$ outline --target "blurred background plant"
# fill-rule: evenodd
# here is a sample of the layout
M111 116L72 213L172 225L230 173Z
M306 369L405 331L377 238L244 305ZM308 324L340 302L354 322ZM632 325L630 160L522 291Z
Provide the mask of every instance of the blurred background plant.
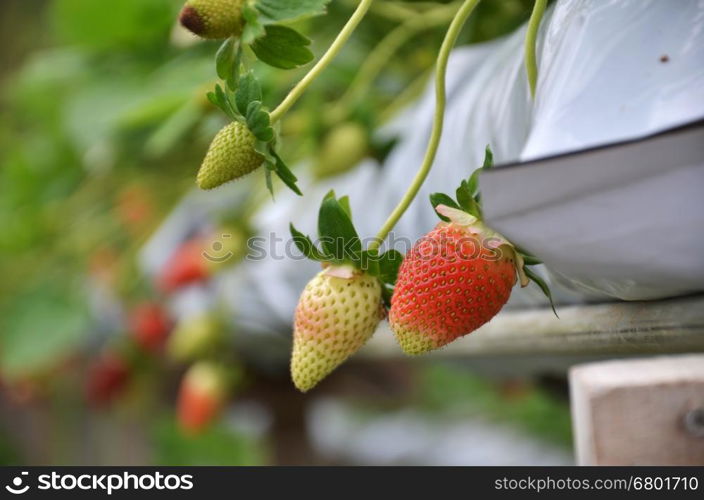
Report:
M106 4L92 0L4 0L0 26L0 256L0 382L2 387L0 453L2 463L54 463L231 464L353 462L360 457L317 453L305 430L314 424L304 408L311 396L296 395L285 376L262 373L232 351L226 363L239 373L227 388L235 403L221 402L223 417L197 435L185 433L175 417L184 365L168 353L178 341L179 326L164 303L165 290L139 271L137 253L194 184L195 173L213 135L225 122L204 96L215 81L213 60L217 42L200 42L175 25L180 0L122 0ZM374 142L371 132L421 93L456 2L398 1L378 2L343 51L282 124L286 157L290 164L310 165L312 175L320 179L352 168L365 155L382 159L392 144ZM427 363L391 362L370 375L363 362L350 368L321 391L327 397L344 398L351 414L368 419L407 407L437 421L476 416L505 423L561 449L569 447L569 420L562 386L551 392L529 380L478 377L462 364ZM531 0L484 0L464 31L460 44L483 42L509 33L529 18ZM300 21L297 27L313 39L313 52L320 55L355 7L356 0L333 1L326 16ZM285 72L255 63L267 103L277 102L307 68ZM215 222L247 233L246 213ZM206 280L218 270L193 270L183 263L188 279ZM220 323L225 348L229 350L229 327Z

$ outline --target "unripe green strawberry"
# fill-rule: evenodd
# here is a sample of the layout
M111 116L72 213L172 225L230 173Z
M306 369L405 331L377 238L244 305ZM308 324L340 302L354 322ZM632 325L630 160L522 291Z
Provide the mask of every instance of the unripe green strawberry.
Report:
M295 313L294 341L291 363L291 372L294 384L300 390L304 392L313 387L361 347L373 334L383 315L382 296L381 286L377 278L361 272L339 273L340 268L329 267L316 275L306 286L299 300Z
M168 339L167 348L167 353L172 360L180 362L188 361L210 353L216 349L223 337L224 327L219 319L211 313L204 313L182 319L176 326Z
M348 122L334 128L325 138L313 170L314 175L319 178L323 178L343 173L356 166L365 157L368 147L368 135L364 127L355 122Z
M221 411L227 398L228 389L227 376L223 368L211 362L202 361L189 368L182 380L179 392L177 411L179 425L187 434L196 434L205 429L218 415Z
M457 210L450 210L442 213L451 216L456 212L458 217L450 223L442 222L433 230L417 242L400 267L389 314L390 325L401 347L407 354L416 355L441 347L454 340L473 331L494 317L509 299L518 271L523 287L527 284L521 258L507 241L487 228L479 221ZM466 224L462 219L474 219Z
M243 29L242 8L244 0L188 0L180 13L179 20L182 25L194 34L207 39L221 39L240 35Z
M232 180L239 178L253 171L262 165L264 158L261 154L257 153L254 148L256 139L249 129L245 125L238 122L232 122L219 131L213 140L197 175L197 183L201 189L212 189Z

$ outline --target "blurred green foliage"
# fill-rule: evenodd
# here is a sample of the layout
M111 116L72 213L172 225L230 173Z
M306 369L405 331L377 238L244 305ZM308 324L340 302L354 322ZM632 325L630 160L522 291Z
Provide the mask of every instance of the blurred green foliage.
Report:
M183 466L217 465L222 466L253 465L264 465L268 462L263 443L253 438L221 425L211 427L203 434L196 436L184 436L175 424L172 418L166 417L155 426L152 436L155 456L154 465Z
M565 447L571 447L572 443L571 418L567 401L557 399L551 394L524 381L516 381L512 384L496 384L460 366L446 363L433 363L423 368L419 390L419 399L426 409L436 412L440 411L466 415L480 415L496 422L514 426L531 434Z

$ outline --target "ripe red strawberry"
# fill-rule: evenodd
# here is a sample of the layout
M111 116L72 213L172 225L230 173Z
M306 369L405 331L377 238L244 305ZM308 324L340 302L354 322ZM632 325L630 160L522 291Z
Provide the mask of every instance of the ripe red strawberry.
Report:
M481 199L478 188L479 174L493 166L493 154L487 145L483 166L462 182L456 191L456 201L446 194L434 193L429 199L443 222L416 243L401 265L391 301L389 316L390 325L401 347L407 354L416 355L441 347L454 340L475 330L493 318L507 302L517 278L523 288L533 280L548 298L556 315L549 288L543 280L525 266L541 263L538 259L526 253L486 226L482 221Z
M187 371L182 380L178 397L177 412L179 424L184 431L189 434L197 434L206 428L218 415L221 411L227 398L227 377L223 369L219 366L210 362L203 361L194 365Z
M442 222L433 230L417 242L400 267L389 314L390 324L402 349L409 354L420 354L440 347L473 331L494 317L509 299L513 287L516 282L517 268L522 266L522 261L509 243L488 230L476 220L467 225L460 219L448 223Z
M339 273L340 268L328 267L309 282L302 293L295 314L294 342L291 363L291 374L296 387L304 392L312 388L362 346L372 335L383 316L382 289L378 278L359 272Z
M112 402L123 393L128 384L130 371L128 366L124 359L114 352L106 352L96 359L89 369L87 382L86 395L89 404L98 407L104 406Z
M151 352L156 353L162 350L171 328L171 322L167 313L161 305L155 303L145 302L137 306L131 311L129 323L131 331L136 342L145 350Z

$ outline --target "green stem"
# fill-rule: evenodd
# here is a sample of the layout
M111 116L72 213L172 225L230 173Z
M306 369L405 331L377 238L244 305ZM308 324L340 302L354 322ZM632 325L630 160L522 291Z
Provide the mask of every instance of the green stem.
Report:
M298 83L289 93L276 109L271 112L271 122L273 123L280 119L293 105L301 96L310 85L338 54L344 45L366 14L374 0L362 0L350 18L326 52L315 65Z
M383 38L365 60L348 89L335 105L333 109L333 116L342 115L361 97L365 95L372 83L387 64L388 60L411 38L418 32L446 22L454 15L457 10L458 4L452 4L414 15Z
M436 103L430 140L422 163L414 179L402 199L393 211L369 246L369 250L376 250L407 209L417 194L432 167L442 134L446 100L445 77L450 53L465 22L480 0L465 0L450 25L446 34L438 56L435 74L435 83Z
M534 7L528 25L525 41L525 64L527 76L531 93L531 97L535 98L535 93L538 74L536 56L536 42L538 30L547 4L547 0L535 0Z

